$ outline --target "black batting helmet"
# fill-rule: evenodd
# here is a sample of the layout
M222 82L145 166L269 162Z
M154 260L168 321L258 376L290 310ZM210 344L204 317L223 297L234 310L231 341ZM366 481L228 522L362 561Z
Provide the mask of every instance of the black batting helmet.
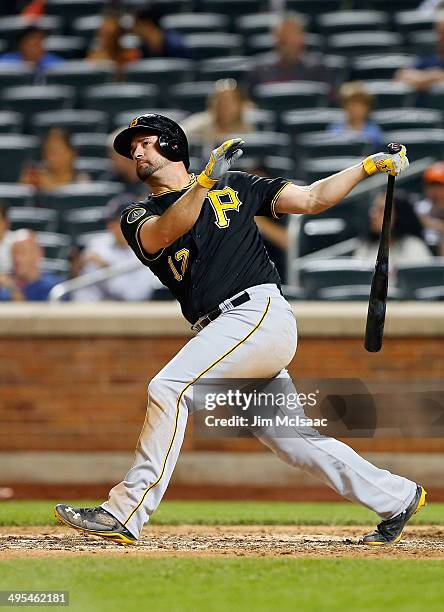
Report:
M171 119L165 116L152 113L154 114L145 114L137 117L132 120L127 128L121 131L114 140L113 145L116 152L125 157L132 159L131 152L131 141L135 133L139 131L148 131L159 136L158 143L163 155L168 159L172 161L183 161L187 170L190 164L187 138L181 127Z

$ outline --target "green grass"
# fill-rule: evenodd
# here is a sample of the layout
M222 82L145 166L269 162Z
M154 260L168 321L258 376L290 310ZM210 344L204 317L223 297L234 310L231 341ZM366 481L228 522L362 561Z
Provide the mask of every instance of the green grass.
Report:
M300 503L278 502L208 501L164 501L152 518L152 524L174 525L179 524L206 524L210 525L237 524L330 525L360 525L376 523L377 517L373 512L354 504L348 503ZM47 525L54 524L53 509L56 501L7 501L0 503L0 526ZM444 504L436 503L428 506L412 519L412 523L444 525ZM98 501L82 500L68 502L74 506L85 506L98 505Z
M141 612L148 609L157 612L207 612L268 611L278 607L279 611L372 611L432 612L441 610L444 599L443 567L440 561L373 560L361 559L290 559L255 558L231 559L209 558L150 558L130 557L124 558L65 557L56 559L20 560L0 562L0 589L55 590L68 590L70 594L70 606L66 610L92 612Z

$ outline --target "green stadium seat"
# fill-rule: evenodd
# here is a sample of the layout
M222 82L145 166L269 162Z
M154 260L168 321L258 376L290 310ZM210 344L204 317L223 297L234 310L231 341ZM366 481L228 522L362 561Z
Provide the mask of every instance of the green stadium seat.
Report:
M259 107L271 110L278 113L292 110L297 108L318 107L325 105L329 92L329 87L326 83L303 81L279 83L268 83L257 86L253 92L253 96Z
M209 58L235 55L239 55L242 49L242 37L236 34L214 32L210 33L203 33L191 34L184 36L184 41L186 46L195 59L205 60Z
M126 110L118 113L112 117L112 124L114 128L119 128L123 126L127 126L134 118L143 114L151 113L158 114L162 114L167 116L178 123L180 123L187 117L189 113L183 110L180 110L176 108L165 108L161 109L157 108L136 108L131 110Z
M79 155L83 157L100 157L107 158L107 145L109 136L108 133L75 133L72 137L72 143L78 152Z
M384 12L372 10L362 10L358 11L340 11L330 12L319 15L317 22L322 33L328 35L344 32L364 31L373 29L376 31L386 30L390 29L388 14Z
M229 19L225 14L209 13L192 12L186 13L170 14L163 17L160 23L161 27L168 30L173 30L184 35L188 34L216 32L222 33L228 31Z
M55 35L47 37L45 47L46 51L60 56L66 60L79 60L85 57L87 47L85 39L78 36L68 36Z
M245 141L244 150L245 155L252 157L263 157L268 156L272 151L275 155L289 157L291 140L287 134L276 132L257 132L253 133L245 134L242 136Z
M57 229L57 212L53 210L35 207L21 206L17 207L11 207L8 211L8 217L10 224L10 229L13 230L25 228L38 232L55 232Z
M155 58L142 60L128 64L124 71L124 77L126 81L136 83L136 82L156 85L162 88L179 83L192 80L194 75L194 63L192 60L176 58Z
M100 157L78 157L75 161L75 169L79 172L84 172L88 174L92 179L96 180L100 180L103 176L112 173L112 164L110 160L106 158Z
M269 110L261 109L253 107L245 109L243 113L244 118L248 124L255 125L259 130L264 131L276 131L275 128L277 124L277 114Z
M11 16L0 17L0 39L6 40L8 44L13 44L19 33L30 26L30 20L22 16L17 15ZM46 15L32 20L32 25L36 25L48 34L56 33L61 30L63 23L62 18Z
M299 235L299 257L307 255L354 237L358 234L361 225L360 220L362 213L362 209L348 202L342 202L342 203L326 211L320 216L304 215L301 220Z
M367 285L370 287L375 264L347 258L343 259L319 260L307 262L302 265L300 271L300 278L301 286L305 291L308 299L319 299L319 293L327 287L331 287L347 285Z
M374 96L374 105L375 109L402 107L408 107L412 106L416 95L415 91L412 87L400 82L389 80L374 80L369 81L364 81L365 88Z
M37 232L37 241L43 249L45 259L62 259L66 260L68 258L69 250L71 246L71 239L67 235L54 232Z
M326 12L338 11L343 8L344 4L343 0L286 0L286 10L309 14L317 17L319 15Z
M409 10L407 11L393 12L393 18L395 26L400 32L405 33L421 30L433 30L434 26L435 18L434 14L431 12L420 10Z
M67 211L79 208L87 208L93 206L104 206L113 197L121 193L124 188L120 183L95 181L94 183L80 183L70 184L59 188L49 193L45 193L42 198L44 206L58 211L62 214Z
M5 201L10 207L31 206L35 203L36 192L36 188L26 185L21 185L13 183L0 182L0 201Z
M428 264L416 265L407 265L399 266L397 272L397 283L399 288L402 292L404 299L416 299L419 292L419 295L424 295L424 291L420 291L429 288L435 288L444 289L444 257L438 257Z
M438 109L440 111L444 111L444 83L439 83L441 84L434 85L426 94L428 105L432 108Z
M307 183L309 184L356 164L362 161L362 157L331 157L316 159L305 159L301 164L301 170Z
M188 82L170 87L168 101L172 106L183 109L188 112L192 113L204 111L206 109L208 98L214 91L214 82L204 81L200 81L196 82Z
M89 62L73 60L71 60L55 65L47 70L47 80L48 84L67 85L74 87L77 93L77 100L80 100L80 93L85 87L102 84L113 80L115 75L116 67L113 62L105 61Z
M427 128L437 128L442 127L443 121L443 112L437 109L421 108L397 108L374 111L371 116L372 120L376 122L384 131L408 129Z
M104 111L110 114L135 108L156 106L159 96L159 89L155 85L151 85L139 83L111 83L93 86L86 88L83 98L83 107Z
M243 15L249 14L260 11L263 7L264 3L259 0L201 0L200 4L201 8L204 12L213 12L221 14L229 15L233 18Z
M444 158L444 129L410 129L408 130L397 130L384 133L388 142L399 142L406 145L410 161L414 161L428 156L432 156L439 160Z
M363 137L359 137L352 134L346 133L341 134L325 132L308 132L295 139L295 149L301 157L306 156L309 158L319 158L337 155L347 157L364 157L372 152L372 146Z
M242 81L250 72L253 66L253 61L251 57L243 56L230 56L226 57L213 58L204 60L199 63L197 78L204 81L215 81L219 79L232 78L238 81Z
M278 12L272 12L254 13L239 17L236 22L236 29L241 35L246 36L261 34L267 34L280 22L281 18ZM306 16L301 16L304 22L304 26L309 30L309 18Z
M22 131L23 127L23 118L21 114L13 111L0 111L0 133L14 133L16 134Z
M319 289L317 293L317 298L321 300L342 301L369 301L370 285L363 285L343 285Z
M94 206L80 209L74 209L66 212L64 216L61 228L65 232L70 235L73 243L80 244L85 241L85 236L89 234L105 231L106 225L104 215L104 206ZM79 236L83 236L83 240L79 240Z
M252 55L261 54L274 51L274 38L272 32L267 33L255 34L246 38L245 45L247 53ZM320 35L312 33L305 33L305 47L308 52L320 52L323 47L323 39Z
M55 15L62 18L68 27L77 17L100 14L107 6L107 0L46 0L45 10L48 15Z
M0 91L8 87L33 84L33 73L30 67L24 64L18 63L10 63L6 61L1 61L0 57Z
M341 109L331 108L305 108L298 110L291 110L284 113L281 117L282 126L284 131L296 138L301 134L308 132L316 132L325 131L330 124L342 121L344 120L344 113Z
M435 30L423 30L419 31L413 31L405 35L406 45L408 52L416 54L419 56L427 56L436 53L437 39L437 35Z
M415 293L415 299L425 301L444 301L444 284L443 286L433 287L428 287L417 289Z
M25 129L32 126L33 115L38 112L47 111L57 111L61 109L72 107L74 99L74 89L68 86L54 85L32 85L28 86L20 86L3 89L2 100L4 108L22 113L25 121Z
M397 70L410 67L415 63L415 56L408 54L383 54L379 55L374 55L357 57L353 60L351 68L351 78L354 80L371 80L392 79Z
M37 158L39 151L39 147L40 143L38 138L34 136L14 134L0 134L0 156L1 160L0 169L0 182L14 182L18 180L24 165Z
M354 57L357 55L384 53L389 54L401 52L403 41L401 35L395 32L375 31L362 31L360 32L346 32L329 36L327 40L327 47L330 53Z
M57 126L67 130L69 132L104 132L108 126L108 117L106 113L99 111L76 109L67 109L69 110L51 111L47 111L35 114L33 118L33 131L38 134L43 134L51 127Z
M85 42L85 44L89 49L95 37L98 30L101 26L103 22L103 15L99 14L94 14L81 17L74 19L72 23L72 31L77 37L81 37Z

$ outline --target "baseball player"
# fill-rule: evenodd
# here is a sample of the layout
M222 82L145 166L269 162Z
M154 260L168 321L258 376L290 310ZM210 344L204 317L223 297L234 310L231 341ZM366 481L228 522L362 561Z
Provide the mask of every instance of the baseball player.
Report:
M305 187L296 186L287 180L262 178L229 169L242 153L243 140L229 139L213 151L205 168L197 177L188 173L189 159L187 138L181 128L169 118L154 113L136 117L114 140L114 148L120 154L134 161L139 178L148 185L152 193L142 202L133 203L122 213L121 226L127 241L141 262L152 270L177 298L184 315L197 333L149 383L147 413L131 467L122 481L110 491L108 501L95 508L75 508L62 504L55 506L56 518L73 528L123 544L136 543L145 524L162 499L180 452L189 412L193 410L192 399L193 385L206 379L274 379L292 386L286 367L295 354L297 339L296 323L291 307L281 294L279 276L264 247L254 219L255 215L278 217L283 214L317 214L337 204L359 183L372 173L381 172L397 175L408 166L405 147L396 156L381 152L343 171ZM422 486L371 464L344 443L310 430L296 428L289 436L275 435L273 428L261 431L257 436L283 460L317 476L341 495L374 510L382 519L374 531L363 538L364 544L383 545L399 541L405 524L425 503L426 492Z

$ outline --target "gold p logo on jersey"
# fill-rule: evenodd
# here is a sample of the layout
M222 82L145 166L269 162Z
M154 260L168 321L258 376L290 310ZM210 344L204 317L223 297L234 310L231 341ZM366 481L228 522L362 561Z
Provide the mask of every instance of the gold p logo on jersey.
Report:
M133 119L129 125L129 127L135 127L138 123L138 118L134 118L136 119Z

